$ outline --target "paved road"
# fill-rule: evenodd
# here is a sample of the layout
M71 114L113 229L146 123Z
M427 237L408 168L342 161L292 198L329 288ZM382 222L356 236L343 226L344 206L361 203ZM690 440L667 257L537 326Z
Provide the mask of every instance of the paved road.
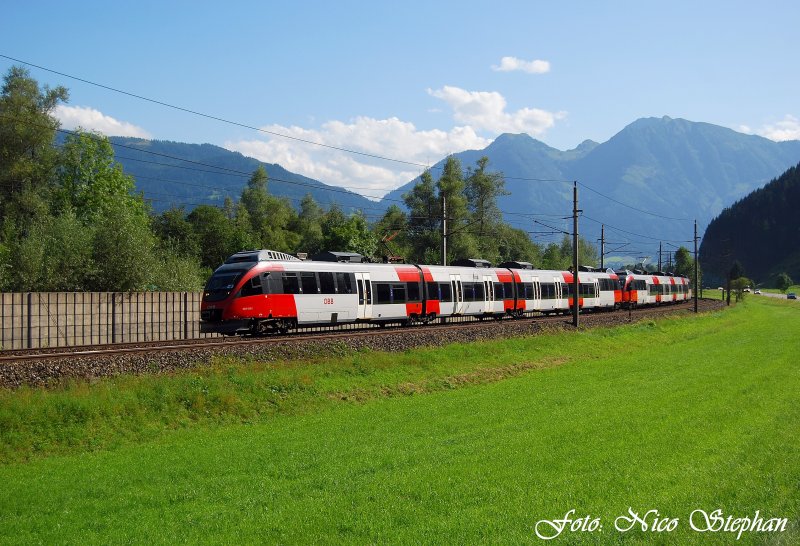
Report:
M722 291L710 289L706 290L703 290L703 297L713 299L721 299ZM786 294L765 292L760 293L762 294L752 294L757 297L763 296L780 299L786 299ZM732 300L734 296L732 293Z
M786 294L775 293L771 293L763 292L764 293L758 295L763 296L764 296L776 298L781 299L786 299Z

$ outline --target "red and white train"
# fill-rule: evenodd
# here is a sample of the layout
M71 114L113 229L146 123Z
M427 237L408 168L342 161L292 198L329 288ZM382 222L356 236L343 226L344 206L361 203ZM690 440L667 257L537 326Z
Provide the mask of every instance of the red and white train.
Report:
M382 324L425 322L459 316L488 317L519 316L535 312L547 314L569 312L572 304L573 273L567 271L539 270L524 262L508 262L495 267L482 260L461 260L451 266L363 263L358 255L345 253L326 253L325 260L302 260L280 252L262 250L237 252L216 270L206 285L201 306L201 332L215 332L229 335L286 332L294 327L361 322ZM579 272L579 305L582 310L613 310L625 305L641 305L688 300L692 295L686 278L661 275L641 275L625 272L588 270Z

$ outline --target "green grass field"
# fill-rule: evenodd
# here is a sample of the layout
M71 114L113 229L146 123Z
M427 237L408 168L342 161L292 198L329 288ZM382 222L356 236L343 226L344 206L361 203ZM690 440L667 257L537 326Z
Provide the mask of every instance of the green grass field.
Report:
M392 354L369 353L276 365L222 360L203 370L180 376L123 378L44 391L28 389L0 394L0 485L0 542L134 542L403 543L540 543L533 530L537 520L561 518L569 510L601 519L603 528L592 533L566 531L552 543L791 544L799 543L800 493L800 311L785 301L751 298L727 311L696 317L650 321L624 327ZM721 510L727 515L789 518L786 532L768 534L695 533L688 528L689 515L694 509ZM675 532L615 531L613 521L631 508L681 520Z
M778 289L768 288L760 289L764 292L774 293L779 294L784 294L792 292L796 293L800 293L800 285L793 285L783 292Z

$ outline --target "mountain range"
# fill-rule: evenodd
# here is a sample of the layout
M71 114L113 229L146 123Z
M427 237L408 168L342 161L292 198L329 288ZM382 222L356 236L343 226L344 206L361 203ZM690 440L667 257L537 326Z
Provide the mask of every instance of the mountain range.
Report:
M570 231L571 221L560 220L572 213L572 184L549 180L578 181L579 209L583 210L580 232L591 238L598 238L601 222L607 226L606 239L621 242L641 240L654 241L663 240L691 247L695 218L701 235L708 222L724 208L772 179L800 160L800 141L775 142L759 136L744 134L712 124L663 117L638 119L603 144L587 141L570 151L557 150L525 134L503 134L484 150L473 150L456 154L465 168L484 155L489 157L489 169L503 171L509 195L500 198L500 208L507 213L540 213L539 224L528 221L528 228L541 232L543 224ZM410 189L416 180L385 196L394 200ZM518 216L512 222L522 227Z
M710 220L728 206L800 161L800 140L779 142L706 123L664 117L635 120L603 144L587 140L571 151L560 151L526 134L503 134L483 150L468 150L456 154L464 168L473 167L481 156L489 157L489 170L503 172L508 193L498 203L512 225L537 233L547 229L570 231L571 223L563 219L572 213L572 181L578 181L581 234L590 239L599 238L600 224L606 224L606 240L620 244L663 241L692 247L693 220L697 219L700 235ZM136 180L137 188L151 198L156 211L168 208L172 202L185 203L188 209L199 203L221 204L226 195L236 199L260 161L208 144L188 144L115 137L117 159ZM412 187L416 179L386 195L379 204L358 194L287 171L277 164L264 164L270 178L270 193L290 198L295 205L308 192L323 206L337 202L345 211L386 209ZM438 177L445 158L432 168L434 178Z
M380 205L356 193L291 172L276 164L269 164L211 144L192 144L125 137L110 137L115 149L115 158L122 165L125 172L135 178L137 191L142 191L157 213L163 211L174 205L184 206L188 211L201 204L222 205L226 197L238 199L249 178L259 165L264 165L269 177L268 189L272 194L288 198L296 207L305 194L310 193L318 203L326 207L336 203L347 213L377 207L383 210Z

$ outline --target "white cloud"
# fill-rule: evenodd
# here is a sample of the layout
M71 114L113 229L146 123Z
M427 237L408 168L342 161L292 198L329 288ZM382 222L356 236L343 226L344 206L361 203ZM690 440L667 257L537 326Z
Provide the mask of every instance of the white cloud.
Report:
M451 107L457 126L449 130L418 130L413 124L394 117L386 119L358 117L348 122L332 120L315 129L293 126L270 125L260 128L267 133L256 138L226 142L223 147L269 163L276 163L293 172L330 184L346 188L371 198L376 199L417 177L427 166L431 166L449 154L471 149L484 149L492 140L479 134L485 132L495 135L506 132L540 135L565 116L566 112L551 112L534 108L523 108L514 112L506 112L506 99L498 92L470 92L450 85L438 90L427 89L430 95L441 99ZM359 151L355 154L340 149ZM386 158L402 160L389 162Z
M485 130L495 133L509 132L514 133L524 132L537 136L542 134L554 125L556 120L562 119L566 116L566 112L552 112L535 108L524 108L512 113L506 111L507 101L499 92L469 91L451 86L445 86L438 90L427 89L430 95L443 100L453 108L455 120L477 130Z
M224 148L270 163L276 163L289 170L326 183L343 187L372 198L378 198L418 176L424 168L418 165L432 165L448 154L469 149L481 149L487 146L492 140L478 136L472 127L455 127L449 131L435 130L421 131L411 123L392 118L382 120L366 117L359 117L350 122L330 121L318 129L272 125L261 128L267 131L338 148L343 148L386 158L394 158L413 163L412 165L378 159L270 135L258 139L225 142Z
M533 74L542 74L550 71L550 62L543 60L526 61L512 56L501 57L501 62L499 66L495 65L491 66L492 70L502 72L521 71Z
M800 140L800 119L791 115L787 114L784 119L773 124L768 124L764 125L759 129L753 130L749 127L744 125L740 126L739 131L747 133L756 134L775 141Z
M53 113L65 129L75 129L79 127L88 130L98 131L108 136L123 136L145 138L151 138L150 134L142 128L106 115L99 111L88 107L74 107L58 105Z

